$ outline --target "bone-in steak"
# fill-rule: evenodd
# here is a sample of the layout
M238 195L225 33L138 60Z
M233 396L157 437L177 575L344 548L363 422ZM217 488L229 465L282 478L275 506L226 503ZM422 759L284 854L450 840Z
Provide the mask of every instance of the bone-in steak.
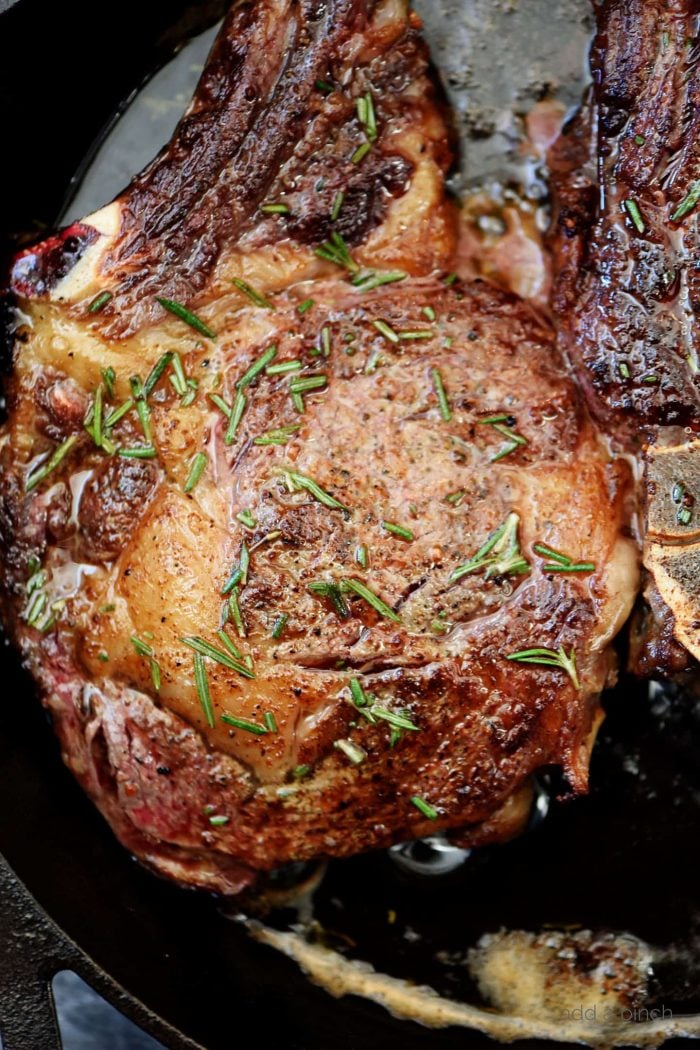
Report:
M698 659L700 652L700 337L697 318L700 307L700 280L697 262L700 203L698 144L700 75L698 69L698 3L688 0L668 4L646 0L608 0L597 7L598 30L592 52L593 87L590 99L554 148L552 160L553 182L558 210L556 225L557 284L554 301L563 347L576 363L591 406L624 449L644 462L645 564L650 575L646 589L649 631L637 666L646 673L675 672L683 666L678 641Z
M629 613L636 582L636 551L626 535L628 480L625 464L614 463L583 407L547 327L527 305L482 282L463 283L449 275L456 239L454 214L443 190L451 150L415 19L398 0L261 0L233 7L190 108L164 153L111 205L18 258L12 281L19 309L9 420L3 431L0 530L5 557L4 614L50 709L68 764L128 847L152 868L187 882L233 893L284 861L351 854L444 827L475 843L511 833L531 774L544 766L560 766L575 792L586 790L589 751L600 716L597 695L615 672L610 643Z

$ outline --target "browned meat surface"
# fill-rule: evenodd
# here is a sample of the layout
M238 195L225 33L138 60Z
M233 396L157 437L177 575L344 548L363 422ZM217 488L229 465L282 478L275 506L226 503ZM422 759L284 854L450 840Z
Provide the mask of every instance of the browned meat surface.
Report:
M598 694L615 674L610 643L629 614L636 586L638 555L628 535L629 479L625 463L614 463L579 399L548 329L530 307L488 284L446 281L456 250L455 219L442 184L449 157L445 125L433 97L416 23L400 0L339 0L329 3L260 0L233 8L190 110L165 153L113 204L19 258L13 272L19 319L8 423L1 436L0 533L4 555L4 613L56 724L66 761L130 850L155 869L187 882L233 893L284 861L351 854L443 828L460 830L460 842L494 841L522 824L531 774L544 766L561 766L573 792L586 790L589 752L600 717ZM185 320L161 308L158 297L187 306Z
M608 0L597 7L598 29L592 52L593 90L586 106L557 143L551 158L557 210L554 238L557 278L554 299L563 349L573 359L593 410L625 450L639 457L645 476L641 493L645 538L644 561L653 582L643 621L647 638L633 648L643 671L675 673L683 662L676 643L681 643L696 659L700 654L700 516L696 505L700 495L700 327L700 280L697 259L700 225L699 114L700 78L698 32L699 5L693 0Z

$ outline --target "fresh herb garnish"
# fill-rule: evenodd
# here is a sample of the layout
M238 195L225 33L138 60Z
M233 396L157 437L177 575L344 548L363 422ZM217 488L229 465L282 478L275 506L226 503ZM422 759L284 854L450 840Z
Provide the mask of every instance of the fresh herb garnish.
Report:
M328 240L320 245L314 250L316 255L321 258L331 262L342 268L346 269L355 274L359 272L359 266L352 257L343 238L337 231L333 231Z
M406 541L411 541L415 539L415 535L410 529L395 523L386 520L382 520L381 523L382 528L394 535Z
M386 338L396 345L399 341L399 336L395 330L386 322L380 319L372 321L373 326Z
M691 186L689 191L674 211L671 217L671 221L677 222L694 209L700 200L700 180L696 180Z
M151 459L157 457L157 450L151 445L142 445L126 448L121 448L117 449L117 454L123 458L144 459Z
M159 691L161 686L161 673L159 664L155 658L153 649L150 645L133 634L130 639L135 652L140 656L148 659L151 677L153 685L156 691Z
M492 533L486 542L468 562L454 570L448 581L452 584L465 576L486 568L486 579L498 576L526 574L531 570L529 564L522 554L518 540L519 514L511 512L500 527Z
M45 462L33 471L27 478L25 482L25 491L28 492L32 491L47 477L55 470L57 469L70 452L78 440L78 435L71 435L58 446Z
M183 643L203 657L207 657L217 663L240 674L245 677L251 679L255 678L254 674L240 659L236 659L233 655L217 648L199 636L188 636L181 639Z
M359 545L355 551L355 561L363 568L367 568L368 562L368 549L366 545Z
M242 390L254 380L270 363L276 355L277 351L276 345L272 345L249 367L241 378L236 384L237 390Z
M268 711L263 714L263 722L268 732L272 733L276 733L279 731L274 714L273 712Z
M222 722L233 727L250 733L256 735L263 735L267 734L268 730L265 726L251 721L233 716L227 713L223 713L220 717Z
M419 796L412 796L410 801L425 817L433 821L437 820L439 815L438 811Z
M256 528L257 522L251 511L249 509L245 509L236 514L236 519L247 528L252 529Z
M280 638L284 630L289 619L288 614L280 614L274 621L271 637L276 640Z
M349 508L341 503L327 492L311 478L303 474L289 471L284 473L288 489L292 492L302 489L306 490L319 502L329 508L349 512Z
M265 370L267 375L273 376L274 375L283 374L294 371L299 371L303 366L301 360L295 359L267 366Z
M308 590L312 593L328 599L333 606L336 612L340 618L345 619L349 617L350 611L341 593L340 587L336 583L329 581L314 581L308 584Z
M363 689L361 684L357 678L351 678L349 684L350 689L353 701L356 707L361 708L368 706L369 702L369 699Z
M253 440L253 444L258 446L283 445L287 444L300 428L300 424L295 424L269 431Z
M239 389L236 395L229 419L229 422L224 437L224 445L229 446L234 442L238 428L242 419L247 403L246 398L241 389Z
M336 195L333 204L330 216L332 222L336 222L339 217L345 198L345 194L343 191L339 191Z
M431 376L434 389L437 397L441 415L445 422L449 422L452 417L452 412L449 403L440 371L436 368L431 368Z
M623 206L627 214L638 233L641 234L645 232L646 227L638 205L633 199L627 199L623 201Z
M379 615L394 622L399 623L401 622L400 618L386 603L367 587L362 583L352 578L346 578L340 581L341 591L354 593L363 599L374 608Z
M209 822L211 826L217 827L224 826L229 823L230 817L223 815L214 815L209 817Z
M595 571L595 563L589 562L575 562L570 557L543 544L539 543L533 544L533 551L548 562L543 567L544 572L566 572L589 573Z
M281 203L272 203L267 203L260 206L260 211L265 214L280 215L289 214L290 210L287 204Z
M198 452L194 457L191 464L190 470L183 489L185 493L191 492L196 486L200 480L207 464L207 455L202 452Z
M152 369L143 385L143 397L147 398L153 390L169 364L173 361L174 355L172 352L164 353Z
M214 728L215 722L212 702L206 668L203 656L199 652L194 652L194 675L196 688L202 709L207 723L210 728Z
M308 298L298 305L297 309L298 313L303 315L305 313L314 306L314 299Z
M507 439L508 443L497 453L491 457L490 462L497 462L506 457L520 447L528 444L527 439L504 424L513 417L506 414L500 414L476 421L480 425L489 425L496 431Z
M348 739L339 739L334 742L334 747L342 752L349 760L354 765L360 765L368 755L363 749Z
M87 312L90 314L95 314L102 311L113 297L113 293L105 290L97 295L89 304Z
M361 163L361 162L365 157L371 151L372 147L371 143L365 142L360 145L355 149L350 158L351 162L356 165Z
M358 119L369 141L374 142L377 138L377 125L376 112L372 93L369 91L357 99L356 106Z
M101 374L107 394L110 399L114 397L116 377L115 370L111 366L101 370Z
M540 647L524 650L510 654L505 658L511 661L527 664L558 667L567 673L575 687L579 690L580 684L575 663L575 652L573 647L568 655L567 655L562 645L556 650Z
M358 292L364 293L375 289L386 284L398 282L405 280L408 275L402 271L372 271L357 275L351 282Z
M232 620L240 637L246 637L246 630L239 603L239 595L238 588L234 587L228 598L228 610Z
M170 299L157 297L158 303L165 309L186 323L202 335L211 339L215 339L216 335L211 328L196 315L181 304Z
M373 716L389 723L393 728L416 732L420 731L418 726L411 722L409 718L403 714L398 712L394 712L376 704L371 705L371 712Z
M263 295L245 281L239 278L233 278L231 283L251 301L256 306L260 308L270 309L274 309L273 304Z

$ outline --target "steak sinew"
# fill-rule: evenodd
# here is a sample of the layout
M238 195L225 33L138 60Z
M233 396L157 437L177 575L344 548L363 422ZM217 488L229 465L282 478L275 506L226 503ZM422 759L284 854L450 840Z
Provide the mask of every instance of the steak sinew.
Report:
M575 361L592 410L616 438L621 448L639 458L644 474L642 500L645 516L644 563L648 572L644 639L636 667L646 673L675 673L694 663L681 648L700 658L700 339L698 324L700 285L697 263L700 191L698 160L698 95L700 91L698 5L694 0L607 0L596 7L597 33L591 55L593 87L587 103L554 148L551 166L558 213L555 238L557 280L554 301L563 348Z
M130 850L156 870L187 882L234 893L263 871L292 860L352 854L445 827L476 843L513 831L513 807L536 769L559 765L574 792L586 790L589 752L600 717L597 695L615 672L610 643L629 613L636 584L636 547L627 537L627 467L611 461L543 324L527 305L485 284L445 281L455 250L454 214L443 193L450 152L415 19L399 1L259 2L235 6L223 29L190 109L165 152L115 203L18 258L12 279L20 310L8 422L3 431L0 527L5 557L4 614L50 709L68 764Z

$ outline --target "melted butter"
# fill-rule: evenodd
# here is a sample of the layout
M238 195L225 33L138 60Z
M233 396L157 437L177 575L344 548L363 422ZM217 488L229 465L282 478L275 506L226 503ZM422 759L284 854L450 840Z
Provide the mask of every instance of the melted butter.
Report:
M432 1028L460 1027L479 1031L499 1041L510 1042L521 1039L542 1039L571 1043L582 1043L598 1048L629 1046L657 1047L671 1037L700 1038L700 1016L674 1017L642 1021L631 1025L620 999L615 995L604 997L601 987L593 995L587 980L571 980L549 989L551 1013L543 1012L541 996L532 998L527 994L534 988L532 980L523 981L522 956L515 953L495 961L493 955L481 964L484 977L488 969L488 991L496 999L515 987L523 990L508 1002L513 1012L494 1010L446 999L429 987L415 984L378 972L368 963L348 959L337 952L308 942L297 932L283 932L249 921L248 928L255 939L280 951L295 961L312 981L334 996L359 995L381 1005L397 1018L414 1021ZM576 1012L583 1001L589 1009L597 1005L596 1015L587 1014L585 1019L577 1019ZM641 959L650 958L650 952L642 945ZM544 964L534 956L528 963Z

